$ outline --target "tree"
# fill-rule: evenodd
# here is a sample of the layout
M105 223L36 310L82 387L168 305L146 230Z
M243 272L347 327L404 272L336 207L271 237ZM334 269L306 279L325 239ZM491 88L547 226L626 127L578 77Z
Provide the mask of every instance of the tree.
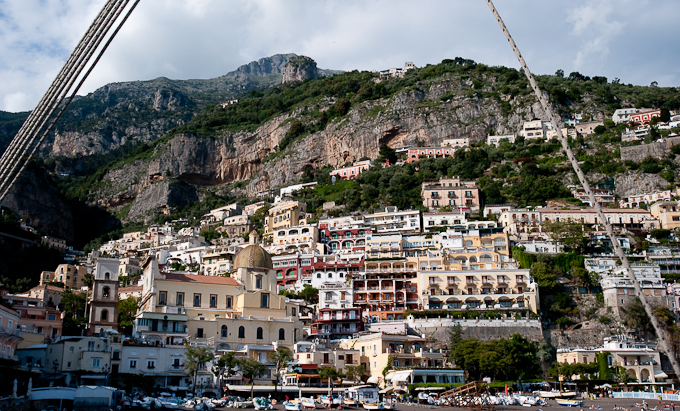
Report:
M234 352L230 351L223 354L215 363L212 370L214 375L219 378L220 386L220 393L222 393L222 383L224 378L228 378L232 376L236 373L236 368L238 364Z
M238 365L241 370L244 377L250 379L251 383L251 398L253 398L254 386L254 379L261 376L267 369L266 365L256 360L249 357L245 357L238 360Z
M548 290L556 287L557 283L555 279L556 275L553 267L546 263L542 262L536 262L531 265L530 273L538 284L540 289Z
M274 396L277 398L278 385L281 374L281 369L286 367L293 359L292 352L288 349L284 347L278 347L272 356L272 361L275 365L275 371L274 375L275 379L275 387Z
M327 366L318 366L317 369L318 372L322 381L325 379L328 380L329 393L329 397L332 396L333 388L332 380L339 378L344 374L338 371L335 367ZM389 360L388 363L392 363Z
M389 160L390 164L392 164L396 163L397 159L397 155L395 150L390 147L386 145L381 145L380 147L378 160L383 163L385 160Z
M655 331L650 319L646 312L644 307L639 297L637 297L625 306L626 315L624 319L627 326L634 329L637 335L646 337L647 336Z
M586 230L584 226L579 222L570 219L567 221L556 221L552 222L547 220L541 223L541 224L553 241L563 244L565 248L577 250L581 254L587 243L584 233Z
M210 347L204 346L191 346L189 340L185 353L186 360L184 366L187 375L189 375L193 377L192 391L195 396L196 393L196 381L198 370L208 362L214 359L214 353Z
M564 70L560 69L559 69L555 72L555 76L561 78L565 77L564 76Z
M660 113L660 118L659 116L660 121L665 122L669 122L671 117L669 109L664 107L665 108L661 108Z
M84 275L83 284L89 288L87 289L91 289L93 284L94 278L93 274L89 273Z
M133 323L137 310L137 298L131 296L124 300L119 301L118 316L118 322L119 326L123 328L126 334L131 334L132 332Z
M361 364L357 366L346 366L346 373L345 373L347 378L356 382L360 381L362 377L365 373L366 372L365 367L363 364Z
M304 284L303 290L301 290L299 294L303 299L309 303L314 304L318 303L319 294L319 290L315 288L308 284Z

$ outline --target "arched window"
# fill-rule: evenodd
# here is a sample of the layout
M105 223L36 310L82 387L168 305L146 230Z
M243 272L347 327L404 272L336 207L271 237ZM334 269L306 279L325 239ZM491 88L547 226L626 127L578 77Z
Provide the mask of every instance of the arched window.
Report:
M279 340L281 341L285 340L285 330L282 328L280 328L279 331Z
M244 326L241 326L239 327L238 338L245 338L245 330Z
M263 339L263 329L262 327L258 327L257 329L257 333L256 338L259 339Z
M227 336L227 330L228 330L226 325L222 325L221 328L221 336L222 338L226 338Z
M110 275L107 271L104 276L104 277L105 280L109 280L110 279Z
M108 321L108 310L105 309L101 311L100 318L101 321Z
M108 299L110 296L110 288L108 286L104 286L102 290L102 298Z

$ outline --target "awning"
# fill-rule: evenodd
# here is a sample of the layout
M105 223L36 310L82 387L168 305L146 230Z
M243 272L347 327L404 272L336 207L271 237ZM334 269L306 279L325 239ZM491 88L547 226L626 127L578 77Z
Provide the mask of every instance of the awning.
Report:
M655 373L654 377L657 378L668 378L668 375L662 371L657 372L659 373Z
M408 370L406 371L397 371L392 378L392 382L410 382L413 371L412 370Z

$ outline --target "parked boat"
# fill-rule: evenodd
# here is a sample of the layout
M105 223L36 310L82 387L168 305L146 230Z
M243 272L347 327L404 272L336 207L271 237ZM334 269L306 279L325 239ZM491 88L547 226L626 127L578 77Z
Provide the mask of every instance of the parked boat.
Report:
M258 410L272 410L273 406L268 398L264 397L255 397L253 400L253 404L255 409Z
M572 399L556 398L555 401L556 401L558 405L569 406L569 407L576 406L580 407L584 406L582 401Z
M303 408L310 408L314 409L317 408L317 404L314 398L308 397L310 398L306 398L304 397L299 399Z
M288 401L290 402L285 402L284 405L286 411L301 411L302 409L302 403L300 402L296 402Z
M384 409L384 405L381 403L370 403L364 402L363 405L364 409L369 410L380 410Z

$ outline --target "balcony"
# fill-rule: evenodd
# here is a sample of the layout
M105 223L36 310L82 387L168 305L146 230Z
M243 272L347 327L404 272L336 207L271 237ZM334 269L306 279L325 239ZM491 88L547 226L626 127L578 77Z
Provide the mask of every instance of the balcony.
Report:
M184 369L184 364L174 365L174 364L169 366L169 371L183 371Z
M454 199L459 197L455 194L456 193L451 192L449 193L448 194L448 198L452 198Z

